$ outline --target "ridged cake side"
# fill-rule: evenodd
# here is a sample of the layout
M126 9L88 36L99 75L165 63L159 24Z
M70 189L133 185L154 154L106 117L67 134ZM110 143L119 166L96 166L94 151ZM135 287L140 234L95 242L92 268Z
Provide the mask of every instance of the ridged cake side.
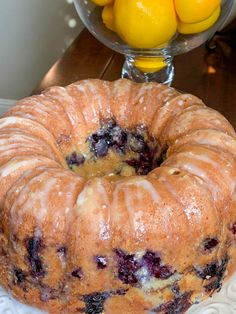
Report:
M191 304L205 298L220 289L223 279L235 269L236 214L235 188L236 178L236 137L234 129L221 114L207 107L197 97L187 94L181 94L175 90L156 83L138 84L125 80L119 80L112 83L98 80L85 80L65 87L52 87L40 95L20 100L0 121L0 204L1 208L0 231L0 281L6 289L23 302L40 307L51 313L128 313L132 314L155 313L184 313Z

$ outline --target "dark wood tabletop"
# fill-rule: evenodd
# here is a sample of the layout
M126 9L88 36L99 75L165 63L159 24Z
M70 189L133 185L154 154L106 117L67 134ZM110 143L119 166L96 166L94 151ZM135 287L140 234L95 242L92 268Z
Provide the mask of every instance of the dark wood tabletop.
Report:
M208 105L224 114L236 128L236 19L226 29L215 35L211 41L185 54L177 56L174 60L175 70L175 78L172 86L182 91L194 94L199 97ZM120 77L122 65L124 61L124 57L106 47L99 42L85 29L84 29L56 63L49 70L36 88L32 93L38 93L50 86L57 85L64 86L80 79L93 78L99 78L107 80L114 80Z

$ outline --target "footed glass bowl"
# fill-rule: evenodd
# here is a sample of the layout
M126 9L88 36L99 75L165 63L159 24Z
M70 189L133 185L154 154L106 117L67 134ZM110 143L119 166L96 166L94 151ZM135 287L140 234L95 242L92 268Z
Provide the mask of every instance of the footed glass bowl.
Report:
M222 0L220 14L217 18L215 23L211 27L204 31L193 34L181 34L177 31L171 39L166 43L156 47L150 48L135 48L123 41L119 35L105 26L102 17L103 6L97 6L90 0L74 0L75 7L82 21L87 28L97 39L110 48L126 56L126 59L123 67L121 76L139 82L157 81L158 82L170 85L174 77L173 56L180 54L185 53L193 49L202 44L213 36L216 31L223 25L229 16L232 10L234 0Z

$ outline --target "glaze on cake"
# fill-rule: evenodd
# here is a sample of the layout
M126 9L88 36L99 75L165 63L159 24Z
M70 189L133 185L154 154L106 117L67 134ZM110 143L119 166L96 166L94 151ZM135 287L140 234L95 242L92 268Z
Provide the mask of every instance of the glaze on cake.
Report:
M64 87L51 87L41 94L21 100L0 119L0 204L1 208L0 237L0 283L17 298L23 302L44 309L50 313L83 313L104 314L183 313L194 303L199 302L220 289L223 279L235 269L236 206L235 195L236 161L236 137L234 129L222 115L204 105L201 100L192 95L179 93L175 90L156 83L139 84L120 79L114 82L95 80L85 80Z

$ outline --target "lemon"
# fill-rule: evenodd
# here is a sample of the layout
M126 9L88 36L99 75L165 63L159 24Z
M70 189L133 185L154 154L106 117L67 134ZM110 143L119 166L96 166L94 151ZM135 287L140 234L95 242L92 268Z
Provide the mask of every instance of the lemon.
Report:
M207 19L210 17L220 4L221 0L175 0L175 6L177 14L180 20L184 23L196 23Z
M92 2L99 6L103 6L111 4L115 1L113 0L92 0Z
M174 6L174 0L116 0L114 6L115 27L118 34L126 43L133 47L140 48L151 48L156 47L170 40L176 32L177 26L177 19Z
M202 32L210 28L218 19L220 15L221 9L221 8L219 5L215 11L214 11L212 15L205 20L197 23L184 23L180 21L179 21L178 25L178 29L179 33L186 34L193 34L197 33Z
M102 13L102 18L103 22L107 28L115 32L114 16L113 11L113 5L108 5L104 6Z
M140 70L145 73L152 73L160 70L165 67L166 67L166 63L164 58L160 57L137 57L135 61L134 62L135 67L136 67Z

